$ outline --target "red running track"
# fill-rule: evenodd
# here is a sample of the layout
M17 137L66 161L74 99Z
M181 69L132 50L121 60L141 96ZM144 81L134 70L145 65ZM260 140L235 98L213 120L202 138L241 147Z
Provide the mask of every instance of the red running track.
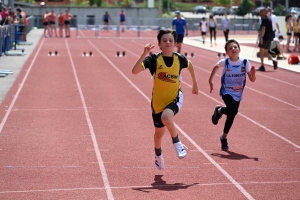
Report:
M298 122L300 118L300 81L299 74L279 69L273 72L271 66L267 66L268 73L258 72L256 83L248 82L238 115L228 137L230 149L227 153L220 150L219 136L223 130L224 119L221 119L218 126L211 125L211 116L216 104L223 104L218 94L220 70L215 78L215 90L210 95L208 81L210 71L219 58L213 52L184 45L186 52L194 52L196 57L190 59L194 65L200 91L198 95L191 95L191 79L187 70L183 70L182 89L185 95L184 106L175 119L180 138L188 148L188 155L184 159L178 160L167 131L163 141L163 150L166 168L160 171L154 167L153 128L149 104L151 95L152 83L149 70L137 75L131 75L132 66L141 54L145 43L150 42L157 44L156 40L100 39L53 38L41 40L1 105L0 110L0 199L163 199L300 199L300 126ZM93 51L94 57L82 57L83 51ZM115 57L116 51L126 51L126 57ZM46 56L50 50L59 52L59 56ZM257 68L259 63L251 62Z

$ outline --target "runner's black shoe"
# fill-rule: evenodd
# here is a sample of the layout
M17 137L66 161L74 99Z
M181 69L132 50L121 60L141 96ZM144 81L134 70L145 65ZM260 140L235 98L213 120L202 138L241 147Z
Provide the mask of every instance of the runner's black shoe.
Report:
M221 106L217 105L215 108L214 112L212 116L212 123L215 125L217 125L219 120L220 119L222 115L220 114L218 110Z
M264 71L262 72L266 71L264 66L260 66L260 67L255 70L258 71Z
M273 60L274 71L275 70L278 68L278 62Z
M229 148L227 140L227 138L222 138L222 135L220 138L221 144L221 148L223 151L227 151Z

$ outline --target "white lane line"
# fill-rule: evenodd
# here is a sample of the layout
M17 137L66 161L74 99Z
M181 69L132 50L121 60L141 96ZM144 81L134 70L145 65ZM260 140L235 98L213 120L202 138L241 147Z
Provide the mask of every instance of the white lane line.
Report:
M16 93L5 114L0 124L0 135L1 133L3 128L9 116L16 101L19 96L20 93L23 88L25 81L26 81L29 74L30 73L34 63L35 63L36 59L39 54L41 48L44 42L44 38L43 38L40 44L38 49L35 54L34 58L33 58L31 63L27 70L27 71Z
M296 144L282 136L273 131L259 123L243 114L240 112L238 112L238 115L240 115L249 121L250 121L258 126L262 128L268 132L288 143L297 148L300 149L300 146ZM210 96L204 92L203 93L200 89L199 92L200 93L209 98L213 100L219 104L222 105L224 105L224 103ZM192 88L192 85L189 84L184 81L181 82L188 86Z
M260 73L258 73L259 76L263 76L263 77L271 79L285 84L295 87L300 88L300 86L298 85L293 84L285 81L282 81L282 80L267 76ZM297 73L296 71L295 73Z
M104 164L103 160L102 159L99 147L97 141L92 123L90 118L89 113L85 100L81 87L77 74L75 67L69 47L67 40L65 40L66 45L73 71L77 86L79 92L83 107L85 115L89 129L93 144L95 153L97 158L99 168L100 168L101 173L105 189L109 200L113 200L114 199L109 182Z
M209 186L219 186L232 185L232 183L229 183L222 182L218 183L203 183L183 184L173 184L151 185L143 185L139 186L135 185L131 186L120 186L110 187L113 189L154 189L168 187L176 187L178 188L190 186L196 186L200 187ZM0 191L0 194L21 193L29 193L46 192L50 192L71 191L79 191L100 190L105 190L105 187L91 187L89 188L56 188L50 189L30 190L18 190L4 191ZM272 181L266 181L262 182L254 181L247 181L239 184L244 185L250 185L271 184L296 184L300 183L300 181L276 181L278 182Z
M249 199L254 200L254 199L238 182L232 177L216 162L194 141L175 123L174 123L177 129L194 145L210 162L226 177L229 181L233 183L235 187L239 189L242 194ZM88 41L94 48L96 50L111 64L111 66L115 68L135 89L150 103L151 101L132 81L116 66L92 43L91 43L89 39Z

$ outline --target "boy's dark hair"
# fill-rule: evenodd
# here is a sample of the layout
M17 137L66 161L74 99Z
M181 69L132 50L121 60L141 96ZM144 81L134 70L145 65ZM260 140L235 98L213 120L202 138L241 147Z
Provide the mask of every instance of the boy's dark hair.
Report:
M175 42L177 42L177 37L178 37L176 32L175 30L167 29L160 29L158 32L157 39L159 43L160 43L162 36L162 35L167 34L171 34L173 37Z
M240 50L240 45L239 44L236 40L232 39L231 39L227 41L225 45L225 52L227 52L227 47L230 43L234 43L237 44L237 45Z
M283 41L284 37L281 35L277 37L279 38L277 39L282 39Z

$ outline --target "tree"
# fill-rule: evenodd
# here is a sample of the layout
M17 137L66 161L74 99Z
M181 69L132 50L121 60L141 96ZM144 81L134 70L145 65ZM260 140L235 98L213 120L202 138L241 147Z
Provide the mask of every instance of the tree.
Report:
M101 7L102 3L102 0L96 0L96 3L97 7Z
M226 7L230 7L231 5L235 3L235 0L214 0L214 4L215 3L218 5Z
M95 4L95 0L89 0L89 5L92 6Z
M238 15L243 16L250 12L253 7L254 7L254 3L250 0L242 0L239 6L239 8L237 14Z

